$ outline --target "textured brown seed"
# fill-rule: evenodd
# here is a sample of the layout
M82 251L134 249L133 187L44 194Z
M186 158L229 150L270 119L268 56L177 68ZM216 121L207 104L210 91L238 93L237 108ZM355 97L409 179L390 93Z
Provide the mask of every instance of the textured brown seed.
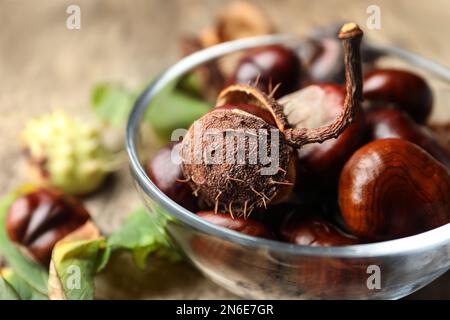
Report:
M340 246L358 244L359 242L357 239L345 234L333 225L322 218L317 216L310 216L304 217L297 214L292 214L286 217L281 226L280 230L280 234L283 240L299 245L310 246Z
M229 79L228 84L242 83L245 84L252 84L265 93L270 94L277 85L278 87L274 93L274 97L278 98L283 96L298 89L301 81L301 64L299 59L294 52L287 48L278 45L274 45L250 50L245 54L240 59L232 77Z
M182 180L184 179L181 169L181 166L173 161L172 156L172 152L177 145L176 143L172 143L159 150L157 154L146 164L146 171L149 177L163 193L179 204L187 209L196 212L198 209L197 199L193 196L192 191L188 184Z
M214 211L203 211L196 214L201 217L201 218L213 224L242 233L248 235L257 237L268 238L274 238L272 233L264 224L250 219L236 218L233 219L229 214L221 213L214 213Z
M44 265L48 265L50 261L52 251L55 244L64 237L84 224L90 217L88 213L81 203L73 197L67 196L58 191L42 188L35 191L20 196L12 205L9 209L6 222L6 229L10 239L26 248L35 259Z
M365 74L363 92L365 99L385 104L388 103L393 103L398 107L406 112L418 123L425 123L432 110L433 98L432 92L426 81L421 77L411 72L405 70L387 69L374 69Z
M363 130L362 113L358 113L355 118L355 122L350 125L340 134L338 138L328 140L322 143L317 143L306 145L298 150L298 175L297 184L308 183L312 178L318 183L331 183L330 179L336 180L343 166L357 148L361 145L363 138ZM344 108L345 92L344 88L335 84L318 84L311 85L295 93L280 99L280 103L284 105L284 110L290 123L296 127L318 127L326 125L332 121L341 113ZM324 181L317 181L319 179Z
M416 144L425 150L447 167L450 170L450 146L446 146L430 129L416 123L408 114L401 110L392 108L377 108L365 113L367 131L368 131L370 140L389 138L398 138L410 141Z
M350 232L360 237L371 240L382 240L393 239L416 234L438 227L450 222L450 177L449 172L445 167L417 145L401 139L384 139L371 142L357 151L346 164L341 174L339 188L339 204L344 222Z

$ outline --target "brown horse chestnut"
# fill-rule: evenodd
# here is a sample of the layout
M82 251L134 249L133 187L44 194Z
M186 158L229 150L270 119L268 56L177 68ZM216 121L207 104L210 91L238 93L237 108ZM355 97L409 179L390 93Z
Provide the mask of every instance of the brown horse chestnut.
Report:
M325 37L326 38L314 39L308 39L303 45L303 49L299 51L300 56L304 58L303 61L307 71L307 76L303 78L308 82L330 83L329 82L343 83L345 78L345 67L339 62L343 60L344 53L343 49L339 42L335 38Z
M406 112L418 123L425 123L432 110L433 98L432 92L426 81L421 77L409 71L392 69L375 69L365 74L364 79L363 93L365 99L379 103L393 103L398 107Z
M450 175L447 169L425 151L413 143L399 139L383 139L371 142L358 150L345 165L340 178L339 189L339 203L343 220L349 231L356 236L371 240L388 240L417 234L443 225L450 222Z
M367 112L365 117L370 140L389 138L398 138L410 141L416 144L425 150L450 169L450 151L449 147L442 143L438 137L429 129L414 122L408 114L401 110L390 108L376 108Z
M42 188L35 191L20 196L10 207L7 215L6 224L6 228L9 238L13 241L23 246L36 260L44 265L48 265L50 261L53 248L56 243L70 233L83 225L90 217L88 213L81 203L73 197L67 196L58 191Z
M345 79L345 67L339 62L343 60L344 51L336 37L340 30L340 23L333 23L331 24L314 28L308 35L306 39L303 39L296 44L294 49L301 59L304 69L303 84L306 85L313 83L337 83L342 84ZM366 67L371 65L380 57L380 53L370 49L363 40L361 44L361 54L362 62L367 64Z
M256 237L269 238L273 238L272 232L263 224L257 221L249 219L237 218L233 218L228 214L220 213L216 213L213 211L202 211L197 213L201 218L213 224L242 233L248 235Z
M274 97L277 98L294 91L298 89L301 79L301 64L299 59L293 51L285 47L277 45L273 45L250 50L240 59L232 77L229 79L228 84L242 83L245 84L252 84L265 93L270 94L275 87L279 84L279 88L274 92Z
M302 183L305 178L317 179L319 178L328 182L330 178L337 178L344 164L362 143L363 131L362 114L358 113L354 122L350 125L336 138L328 140L322 143L317 143L306 145L298 150L298 183ZM345 89L339 85L333 84L318 84L306 87L299 91L281 98L280 102L284 107L284 111L290 123L295 126L304 127L317 127L326 125L338 116L344 109L345 93Z
M281 238L285 241L299 245L312 246L340 246L357 244L358 243L357 239L346 234L330 223L319 216L308 216L304 217L297 214L291 214L286 217L281 226L280 231Z
M226 274L229 281L252 284L260 283L266 279L274 276L277 271L277 266L270 263L267 259L267 251L263 250L247 250L237 243L208 234L203 233L199 234L194 234L191 239L192 254L192 259L197 266L211 270L220 271L221 273ZM201 218L213 224L251 236L272 239L274 238L272 232L263 224L252 219L232 218L229 214L221 213L215 213L212 211L205 211L197 213ZM242 270L244 265L247 272L243 275ZM247 263L252 260L252 264Z
M158 188L170 198L182 206L191 211L197 211L198 209L197 199L193 196L192 191L186 182L181 181L184 179L182 174L180 165L174 162L172 155L174 149L177 145L176 143L172 143L159 150L157 154L146 164L146 171L148 176Z

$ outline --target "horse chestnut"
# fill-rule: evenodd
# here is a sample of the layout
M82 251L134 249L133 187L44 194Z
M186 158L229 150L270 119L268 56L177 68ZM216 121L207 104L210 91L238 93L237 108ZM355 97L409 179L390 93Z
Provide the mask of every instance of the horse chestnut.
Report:
M298 150L298 180L300 184L307 178L317 180L318 178L329 181L328 179L337 178L341 170L345 163L361 144L363 135L362 114L358 113L354 122L347 127L337 138L327 140L322 143L317 143L306 145ZM345 93L345 89L339 85L333 84L319 84L308 86L297 92L286 96L280 100L290 124L301 127L318 127L326 125L338 116L344 110Z
M318 216L308 216L304 217L295 213L287 216L282 224L279 232L283 240L299 245L312 246L340 246L357 244L358 240L345 234L329 222Z
M90 219L89 214L80 202L71 196L67 196L56 190L42 188L35 191L20 196L11 206L7 214L6 223L6 227L7 233L10 239L26 248L31 255L39 262L44 265L48 265L50 261L53 248L56 243L67 235L81 226Z
M269 238L273 238L272 232L263 224L254 220L249 219L237 218L233 218L228 214L220 213L216 213L213 211L202 211L197 213L201 218L213 224L242 233L248 235L256 237Z
M344 53L342 47L337 39L329 37L331 38L311 39L308 43L311 48L310 50L309 57L305 62L308 73L308 81L313 82L330 82L343 83L345 78L345 67L339 62L343 60Z
M146 169L146 173L156 186L171 199L187 209L195 212L198 208L197 199L193 196L192 191L185 181L183 183L183 176L180 165L174 162L172 158L173 149L177 146L177 143L171 143L160 149L156 155L151 160L147 162Z
M450 148L441 142L439 138L429 129L414 122L408 114L399 109L387 108L376 108L366 113L366 123L369 134L369 138L372 140L388 138L398 138L406 140L416 144L429 153L449 169L450 169Z
M425 80L421 77L409 71L392 69L375 69L365 74L364 78L363 93L365 99L379 103L393 103L399 108L407 112L417 123L425 123L432 110L433 98L431 89Z
M448 170L419 146L405 140L397 139L382 139L371 142L359 149L346 164L341 174L339 185L339 203L343 220L349 231L356 236L370 240L388 240L417 234L440 226L450 222L450 175Z
M294 91L298 89L301 79L301 64L299 59L295 53L289 49L285 47L277 45L273 45L249 50L239 61L234 73L227 83L231 84L240 83L246 84L253 83L258 89L270 95L277 84L279 87L274 93L274 97L277 98Z

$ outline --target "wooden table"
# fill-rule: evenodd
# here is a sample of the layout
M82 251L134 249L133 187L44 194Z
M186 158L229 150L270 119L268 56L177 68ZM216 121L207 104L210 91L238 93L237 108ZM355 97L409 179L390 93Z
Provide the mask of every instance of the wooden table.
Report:
M22 165L19 146L14 142L27 119L59 107L77 116L87 118L92 116L89 107L89 93L94 84L103 81L120 81L132 88L138 88L164 67L174 63L178 56L178 38L188 32L195 32L212 22L212 15L224 1L174 0L159 1L81 0L75 1L81 8L81 30L67 30L66 25L66 9L73 1L39 0L0 0L0 108L1 112L0 123L0 163L4 164L0 172L0 193L4 194L26 180ZM450 65L450 2L445 0L415 1L345 1L265 0L258 2L273 19L280 31L304 34L314 25L321 25L331 21L353 20L365 27L367 17L366 8L374 3L381 8L381 30L365 30L367 38L381 43L398 45L421 54L443 64ZM215 286L186 264L167 265L162 261L153 261L144 272L137 270L126 256L118 256L107 272L98 278L98 296L102 298L233 298L234 296ZM127 171L124 167L116 184L94 198L87 199L87 204L101 228L107 232L117 227L128 212L140 204ZM416 297L450 298L450 275L418 293ZM449 117L450 95L443 86L434 88L445 94L438 102L432 121L440 121Z

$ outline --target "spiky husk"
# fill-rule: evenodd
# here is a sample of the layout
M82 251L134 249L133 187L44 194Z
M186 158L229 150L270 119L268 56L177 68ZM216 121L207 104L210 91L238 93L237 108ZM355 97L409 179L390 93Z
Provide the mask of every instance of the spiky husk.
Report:
M92 192L100 186L109 171L107 166L110 162L110 153L103 147L98 129L94 126L71 118L65 113L58 111L29 121L26 125L21 137L33 178L39 183L57 188L69 194L80 195Z
M195 194L216 210L221 210L237 216L247 216L256 208L266 206L280 197L280 191L290 188L294 181L286 181L293 177L289 172L292 168L291 164L292 150L285 140L282 134L279 134L278 142L279 164L275 174L269 175L261 175L261 169L270 165L264 165L258 160L256 164L251 164L249 160L249 152L256 152L256 150L249 150L251 144L246 140L245 164L232 164L225 161L215 164L206 164L204 156L199 163L191 163L183 160L182 167L184 175L188 180ZM198 141L202 141L200 149L203 155L205 150L209 150L222 148L224 160L226 150L233 150L233 159L237 159L237 150L233 141L225 139L212 148L213 143L205 133L210 129L218 130L223 136L227 132L245 129L249 132L253 130L258 134L260 129L266 130L269 135L265 153L270 156L270 139L271 130L277 129L258 117L238 109L227 110L215 109L195 122L184 139L182 152L183 159L195 159L195 140L196 128L202 128Z

